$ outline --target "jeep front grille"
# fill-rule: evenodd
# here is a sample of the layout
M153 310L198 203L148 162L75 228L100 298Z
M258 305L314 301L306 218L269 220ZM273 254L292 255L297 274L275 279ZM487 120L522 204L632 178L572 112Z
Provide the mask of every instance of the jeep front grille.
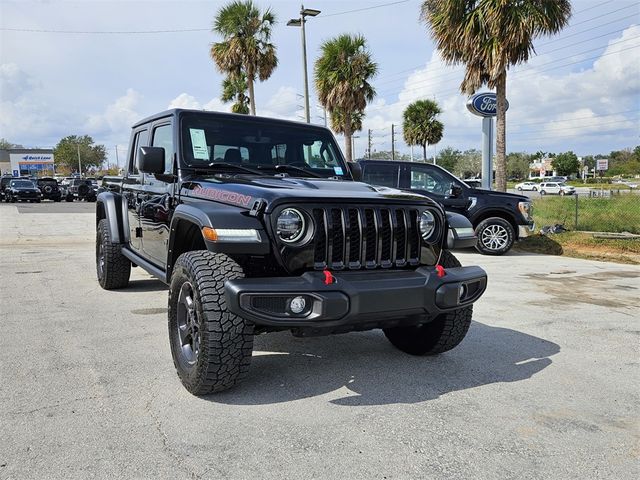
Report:
M313 208L311 213L315 223L314 248L314 269L321 270L327 268L336 270L347 269L400 267L419 264L420 250L420 236L418 228L418 210L414 208L394 207L385 208L377 207L346 207Z

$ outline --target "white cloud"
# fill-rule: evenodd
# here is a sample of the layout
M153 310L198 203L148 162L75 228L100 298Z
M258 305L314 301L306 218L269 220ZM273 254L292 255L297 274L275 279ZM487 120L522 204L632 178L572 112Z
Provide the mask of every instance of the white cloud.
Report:
M25 72L16 63L6 63L0 65L0 98L3 102L16 100L22 97L27 93L38 87L38 84L33 77Z
M129 130L136 121L140 120L141 116L136 109L142 96L133 89L129 88L124 96L119 97L112 103L107 105L103 113L89 115L85 127L91 134L109 137L114 134L118 135Z
M532 58L529 63L509 70L507 96L510 106L507 116L507 149L547 150L551 149L566 150L572 145L591 140L588 136L608 134L625 142L634 140L634 136L622 130L640 127L637 117L640 89L640 63L637 59L637 50L620 51L640 44L640 27L633 25L623 31L619 37L611 39L599 58L589 67L572 73L561 69L562 65L576 60L565 59L559 62L549 63L566 56L566 52L559 51L556 56L542 54ZM366 148L366 131L371 127L378 136L385 135L376 148L390 150L390 127L392 123L401 124L403 110L409 103L418 99L434 98L443 110L441 119L445 125L445 134L439 146L451 145L461 148L480 147L480 120L466 110L466 97L458 92L464 73L463 66L447 67L435 51L425 67L409 74L395 100L389 103L380 98L368 107L362 137L358 142L361 149ZM395 140L402 149L407 150L400 134ZM619 113L635 109L635 112Z

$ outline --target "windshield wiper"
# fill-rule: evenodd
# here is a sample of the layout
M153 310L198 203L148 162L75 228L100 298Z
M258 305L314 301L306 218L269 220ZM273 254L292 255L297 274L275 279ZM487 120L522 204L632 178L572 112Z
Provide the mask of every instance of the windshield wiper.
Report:
M275 170L277 171L282 170L286 171L290 170L302 173L310 177L319 178L325 178L320 175L313 172L300 167L295 166L286 164L280 164L275 166Z
M257 170L246 167L242 165L232 163L220 162L213 162L209 164L208 163L208 167L221 168L231 168L249 173L257 175L263 175L263 173Z

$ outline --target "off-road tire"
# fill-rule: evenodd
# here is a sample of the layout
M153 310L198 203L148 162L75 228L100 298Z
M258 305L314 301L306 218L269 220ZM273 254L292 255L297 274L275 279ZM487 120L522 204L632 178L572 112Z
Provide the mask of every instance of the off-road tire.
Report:
M469 306L439 315L429 322L414 326L388 328L383 331L388 340L398 349L408 354L421 356L439 354L450 350L457 346L465 337L469 329L472 317L473 307ZM445 269L462 266L457 258L446 249L442 254L440 263Z
M235 261L226 255L199 250L185 253L178 258L172 272L169 294L169 314L168 323L170 344L175 367L178 375L185 388L194 395L203 395L224 391L238 384L248 373L252 355L254 324L230 312L226 307L224 281L244 277L244 271ZM179 323L188 310L180 300L183 288L190 292L193 320L191 328L196 330L197 337L191 336L191 340L198 338L197 348L189 347L184 351L189 342L184 342L180 335L185 335L187 324L179 333ZM191 354L191 361L187 358Z
M491 217L482 221L476 226L475 231L478 238L476 248L481 254L488 255L498 256L507 253L512 247L515 241L515 230L509 221L499 217Z
M121 252L121 245L112 242L109 232L108 224L106 219L103 219L98 222L96 241L96 267L98 282L103 289L107 290L123 288L128 285L131 271L131 263Z

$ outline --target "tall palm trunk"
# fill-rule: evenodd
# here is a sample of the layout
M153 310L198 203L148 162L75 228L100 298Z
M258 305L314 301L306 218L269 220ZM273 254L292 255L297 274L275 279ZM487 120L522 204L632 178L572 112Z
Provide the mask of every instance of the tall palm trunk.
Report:
M347 161L350 162L352 161L352 136L351 125L349 125L349 120L350 122L351 115L345 115L346 123L344 127L345 147L345 153Z
M496 138L496 166L495 164L496 174L495 178L496 186L496 190L506 192L506 69L500 76L497 81L496 88L497 101Z
M249 95L250 105L250 114L255 116L256 114L255 104L254 83L254 79L252 75L248 74L247 77Z
M424 163L427 163L427 157L426 148L426 144L423 144L423 157Z

